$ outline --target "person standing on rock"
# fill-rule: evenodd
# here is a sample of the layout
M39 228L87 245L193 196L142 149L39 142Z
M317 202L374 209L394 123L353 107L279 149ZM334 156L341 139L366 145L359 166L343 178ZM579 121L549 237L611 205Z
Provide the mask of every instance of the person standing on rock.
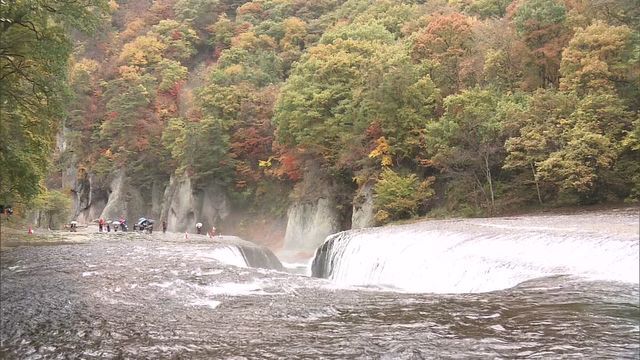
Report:
M201 234L201 231L203 224L199 222L197 223L196 224L196 230L197 234Z
M212 238L215 236L216 232L216 227L214 226L213 225L209 233L208 234L209 237Z
M166 233L167 228L167 224L166 221L163 220L162 223L162 230L163 234Z
M99 232L102 233L104 228L105 222L106 221L102 218L100 218L99 221Z

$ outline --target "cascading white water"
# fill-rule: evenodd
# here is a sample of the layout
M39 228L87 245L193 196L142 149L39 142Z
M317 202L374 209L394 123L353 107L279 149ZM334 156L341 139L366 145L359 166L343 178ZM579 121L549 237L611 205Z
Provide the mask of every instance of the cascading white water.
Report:
M221 245L223 246L218 246L213 249L200 252L199 255L204 258L213 259L225 264L241 267L249 267L242 253L238 247L233 245L225 246L227 245Z
M501 224L479 221L434 221L395 227L343 232L327 238L328 246L324 255L318 250L316 256L324 256L325 275L338 284L364 286L386 286L412 292L456 293L492 291L512 287L526 280L553 275L573 275L589 279L639 283L639 247L637 227L633 231L633 222L637 223L637 218L631 217L627 219L627 229L623 234L583 231L578 227L566 228L558 227L563 224L561 220L546 228L544 223L536 226L519 226L518 222Z

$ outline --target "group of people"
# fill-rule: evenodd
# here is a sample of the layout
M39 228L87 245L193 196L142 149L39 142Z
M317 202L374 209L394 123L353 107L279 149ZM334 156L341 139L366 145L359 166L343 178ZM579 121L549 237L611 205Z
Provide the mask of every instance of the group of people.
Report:
M216 230L217 230L215 226L212 226L211 230L207 232L207 236L210 237L212 237L216 235ZM196 223L196 233L198 234L202 234L202 229L203 225L201 222L197 222L199 223Z
M111 225L113 225L114 231L115 232L119 231L118 230L119 227L121 231L127 231L128 227L127 226L126 221L122 215L118 220L110 221L112 220L106 220L102 218L98 219L99 232L110 232L111 230Z
M122 216L117 220L112 221L110 220L105 220L104 218L100 218L98 221L99 232L111 232L111 226L113 224L114 232L118 231L118 227L122 231L127 231L126 219ZM217 233L217 229L213 225L206 235L210 237L214 237ZM202 234L203 223L199 222L196 225L196 234ZM162 223L162 232L166 234L167 228L167 222L163 220Z

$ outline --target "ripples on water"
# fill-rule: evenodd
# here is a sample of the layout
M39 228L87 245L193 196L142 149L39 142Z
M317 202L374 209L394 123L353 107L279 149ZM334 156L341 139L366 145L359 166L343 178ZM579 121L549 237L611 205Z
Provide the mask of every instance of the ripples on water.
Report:
M82 244L14 248L1 252L1 304L0 357L25 359L48 358L272 358L385 358L389 359L526 357L531 358L639 358L640 312L638 285L607 282L588 282L561 276L529 281L511 289L478 294L409 294L377 289L340 288L328 281L275 271L231 266L218 262L207 244L153 241L141 239L121 241L96 236L95 240Z

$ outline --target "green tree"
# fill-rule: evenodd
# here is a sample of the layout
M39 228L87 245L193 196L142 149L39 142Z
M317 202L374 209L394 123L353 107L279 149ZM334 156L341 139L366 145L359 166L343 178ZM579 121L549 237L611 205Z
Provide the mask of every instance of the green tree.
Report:
M597 22L583 29L578 29L566 48L564 48L560 70L563 76L560 85L562 90L575 92L579 96L595 92L610 91L616 91L631 100L636 106L640 105L640 76L640 63L638 39L627 26L610 26L602 22Z
M621 154L621 143L632 128L633 113L627 109L622 99L606 90L601 92L590 94L582 98L577 98L575 94L550 91L539 91L532 97L529 109L522 114L520 134L507 140L505 145L508 152L504 167L509 168L519 168L532 173L540 199L544 198L545 194L540 195L541 182L551 186L550 195L554 196L556 191L573 198L578 201L588 203L599 201L606 197L609 185L616 179L612 171Z
M39 221L46 221L46 223L39 223L39 226L45 227L45 226L51 229L59 229L64 224L68 222L71 208L71 199L68 193L61 191L44 189L33 201L30 205L31 209L39 212Z
M72 29L91 31L108 11L107 0L83 0L68 2L44 0L40 1L19 1L1 2L0 7L0 167L0 202L31 199L40 192L39 184L45 175L58 126L65 113L68 96L67 75L68 62L72 49L69 34Z
M490 208L494 208L495 200L495 177L494 172L498 170L504 156L503 145L504 141L503 120L500 115L505 103L509 102L509 98L500 99L496 94L490 91L476 88L471 90L466 90L457 95L452 95L444 99L445 113L439 120L429 123L426 130L426 151L436 165L452 178L465 177L474 179L477 188L483 195Z
M280 143L293 147L302 147L322 158L323 163L329 167L354 170L362 167L379 136L386 136L396 161L410 160L414 157L425 118L433 116L439 97L439 93L430 78L420 66L412 63L404 47L394 42L393 36L380 25L374 23L365 28L359 27L339 27L326 34L318 45L310 49L288 79L277 104L274 118Z
M382 172L379 179L374 187L374 203L376 210L375 220L380 224L396 220L405 219L416 216L422 204L434 195L433 189L431 188L434 178L430 178L426 180L422 181L414 174L403 176L386 167Z
M228 48L234 35L235 25L225 14L221 14L218 18L217 21L208 27L207 30L211 35L209 38L209 44L217 48L222 49Z
M538 167L541 178L555 182L563 190L574 191L582 195L585 201L592 202L597 189L598 182L602 183L602 171L611 168L617 157L616 148L606 136L577 127L569 131L568 136L569 140L561 150L553 153L546 159L539 163Z
M505 141L505 148L507 152L503 167L507 169L517 170L531 174L531 184L535 186L538 201L541 205L546 198L555 196L556 187L552 181L544 181L539 174L539 164L564 146L565 139L559 135L568 127L568 119L573 111L576 100L574 96L553 91L539 90L531 96L528 107L517 114L512 121L514 127L518 129L517 133Z
M501 18L505 16L507 7L513 0L474 0L469 7L469 12L477 14L481 17L485 18L496 17Z

